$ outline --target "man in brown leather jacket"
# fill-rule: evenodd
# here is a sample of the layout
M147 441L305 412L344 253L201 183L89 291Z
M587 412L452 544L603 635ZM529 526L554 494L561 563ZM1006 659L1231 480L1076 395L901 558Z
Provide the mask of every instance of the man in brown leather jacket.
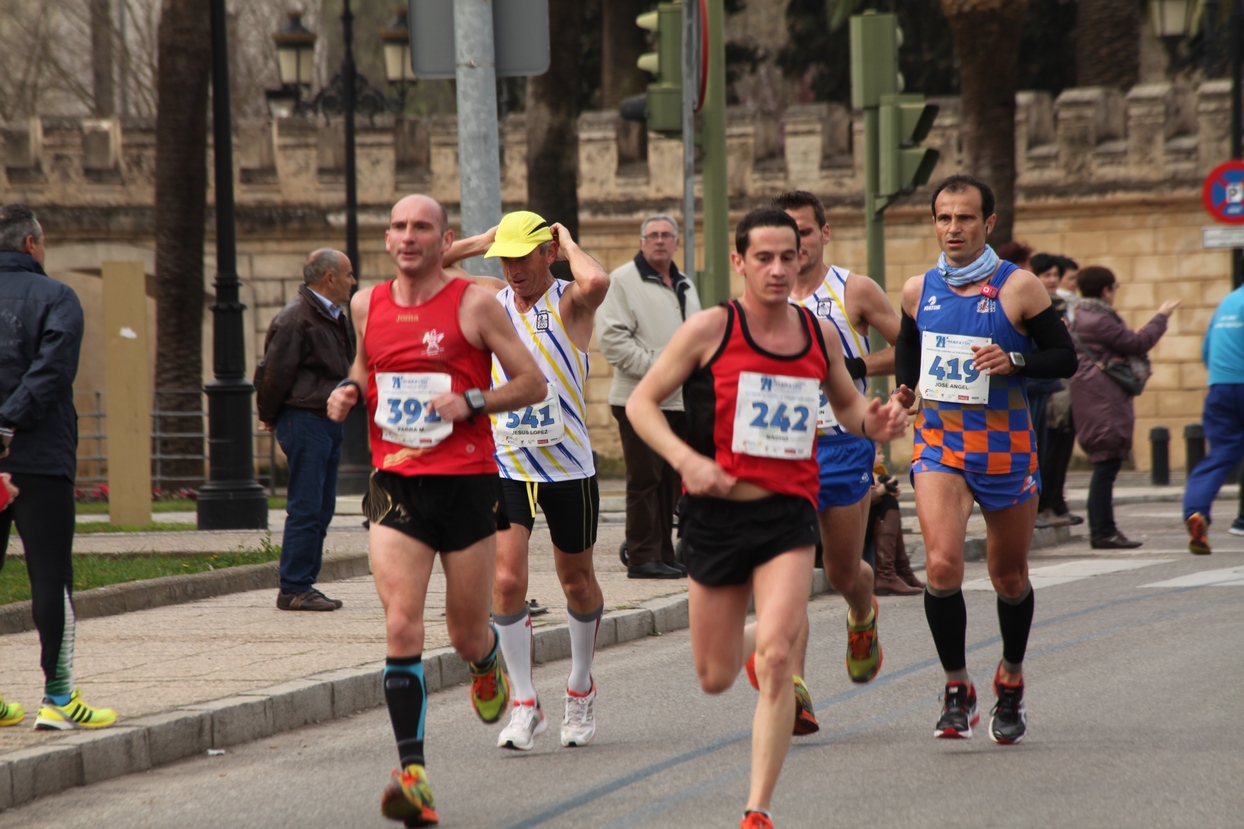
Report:
M324 540L335 509L337 474L343 439L343 426L327 418L327 398L348 373L356 351L344 310L356 282L350 261L341 251L322 249L311 253L304 266L304 284L270 324L265 340L264 355L255 375L258 412L263 430L274 431L288 462L287 518L283 536L277 608L284 610L333 611L343 603L325 596L314 586L321 567Z

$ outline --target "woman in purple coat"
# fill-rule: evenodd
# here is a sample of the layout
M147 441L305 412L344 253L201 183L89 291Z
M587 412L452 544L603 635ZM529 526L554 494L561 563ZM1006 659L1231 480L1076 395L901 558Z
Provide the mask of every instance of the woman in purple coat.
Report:
M1091 547L1099 549L1129 549L1141 546L1142 542L1130 540L1115 526L1112 501L1114 480L1132 448L1135 416L1131 395L1097 366L1112 361L1144 357L1164 334L1170 315L1180 303L1178 299L1163 303L1155 317L1137 331L1130 330L1113 307L1119 286L1114 274L1107 268L1093 265L1078 272L1078 284L1082 299L1077 307L1072 330L1078 357L1078 369L1070 381L1071 404L1078 439L1094 467L1089 489L1088 513Z

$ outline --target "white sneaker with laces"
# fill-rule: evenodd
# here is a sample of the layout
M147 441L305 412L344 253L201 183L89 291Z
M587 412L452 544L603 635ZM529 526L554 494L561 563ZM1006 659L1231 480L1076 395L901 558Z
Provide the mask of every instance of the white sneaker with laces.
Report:
M547 722L544 714L538 703L528 702L524 703L516 702L512 705L511 719L498 737L498 747L528 752L534 748L536 736L547 731Z
M568 691L565 697L565 712L561 729L561 742L564 747L581 746L587 745L594 737L596 730L593 708L596 695L594 682L589 692L582 696L572 694Z

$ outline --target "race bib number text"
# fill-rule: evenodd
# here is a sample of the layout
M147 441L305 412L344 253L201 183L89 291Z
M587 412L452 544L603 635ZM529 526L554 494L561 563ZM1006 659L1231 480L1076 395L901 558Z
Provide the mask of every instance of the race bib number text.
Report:
M815 379L742 372L739 376L731 451L759 457L773 457L791 459L805 459L811 456L814 444L818 405L821 398L819 383Z
M990 376L975 367L972 346L984 347L992 342L990 338L943 334L926 331L922 335L921 364L919 387L921 395L927 399L964 404L984 404L988 402Z
M442 420L437 413L429 408L431 400L441 394L452 390L451 376L445 373L376 373L376 382L378 395L374 421L381 429L383 440L413 448L424 448L437 445L452 433L453 423Z
M493 418L494 434L496 443L511 446L550 446L558 444L563 440L565 428L560 409L559 397L555 385L551 382L547 384L546 396L539 404L520 410L497 414Z

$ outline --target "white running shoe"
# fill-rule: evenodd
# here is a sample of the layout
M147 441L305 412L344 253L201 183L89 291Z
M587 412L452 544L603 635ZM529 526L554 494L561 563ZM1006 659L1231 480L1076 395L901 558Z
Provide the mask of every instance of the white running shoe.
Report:
M528 752L534 748L536 736L547 731L547 721L539 704L514 702L510 720L498 737L498 747Z
M565 712L561 729L561 742L564 747L581 746L587 745L594 737L596 730L593 710L596 691L594 682L589 692L582 696L572 694L568 691L565 697Z

